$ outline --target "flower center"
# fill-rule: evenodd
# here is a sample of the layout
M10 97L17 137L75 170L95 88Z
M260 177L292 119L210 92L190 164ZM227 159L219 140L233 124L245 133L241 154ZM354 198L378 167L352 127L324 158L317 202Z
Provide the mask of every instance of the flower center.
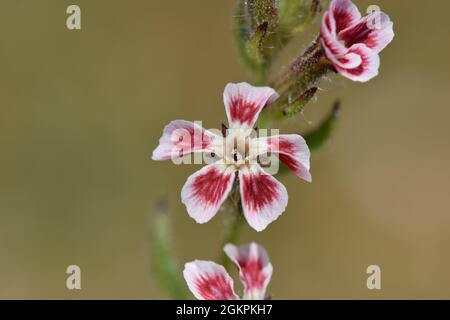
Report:
M225 145L224 147L226 164L233 165L238 168L245 165L249 164L252 159L252 154L250 148L250 137L248 133L244 131L238 130L231 130L225 140Z

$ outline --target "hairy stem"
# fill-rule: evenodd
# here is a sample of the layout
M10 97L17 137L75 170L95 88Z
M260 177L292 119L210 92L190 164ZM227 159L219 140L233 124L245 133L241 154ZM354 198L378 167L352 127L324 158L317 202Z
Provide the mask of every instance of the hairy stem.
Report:
M176 260L171 239L170 220L168 212L168 204L167 199L163 198L158 201L152 218L151 229L151 256L152 268L161 286L165 288L170 298L177 299L188 299L189 295L186 289L186 285L182 276L181 270Z
M236 214L229 218L230 221L227 222L226 233L226 235L223 242L222 249L226 244L233 243L231 244L236 244L239 238L243 219L241 215L236 215ZM231 262L229 258L226 256L225 252L223 252L221 262L224 267L229 271L230 265L231 267Z
M278 119L292 116L303 109L306 104L313 98L317 91L319 81L330 72L334 69L324 54L320 41L320 37L317 37L308 48L293 61L279 76L271 85L277 91L280 96L269 111L272 113L271 117Z
M239 192L238 183L236 183L233 190L228 204L230 209L226 218L225 225L225 233L221 248L222 251L221 256L221 264L229 271L230 265L231 267L230 261L223 250L223 247L227 244L237 244L240 236L241 227L244 221L241 202L239 196Z

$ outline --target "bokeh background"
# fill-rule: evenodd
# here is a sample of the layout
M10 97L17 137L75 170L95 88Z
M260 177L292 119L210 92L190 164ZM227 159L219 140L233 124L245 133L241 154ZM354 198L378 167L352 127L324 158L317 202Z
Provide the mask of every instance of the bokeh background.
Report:
M157 199L165 194L169 197L175 248L181 262L197 259L217 260L221 241L223 219L218 216L206 225L197 225L187 214L180 200L180 190L186 179L197 167L154 162L149 158L165 124L174 119L202 120L206 128L217 127L225 118L221 96L225 83L250 80L239 63L231 32L234 0L120 1L0 0L0 298L126 298L151 299L167 297L151 274L150 237L151 216ZM317 298L450 298L450 87L449 0L420 1L354 0L363 11L370 4L378 4L395 22L396 39L382 54L381 76L366 84L353 83L335 75L323 84L317 101L308 106L304 118L299 116L289 122L287 128L304 131L318 123L337 97L341 99L343 110L332 139L312 159L313 184L306 184L291 174L281 178L290 194L288 210L263 233L257 233L244 226L242 242L256 240L267 248L274 266L274 273L269 289L274 298L302 299ZM82 9L82 31L68 31L65 26L67 5L77 3ZM309 34L302 35L288 47L279 64L285 63L304 47L318 29L317 20ZM82 290L66 290L66 266L76 264L82 268ZM366 289L366 267L372 264L380 265L382 272L382 291Z

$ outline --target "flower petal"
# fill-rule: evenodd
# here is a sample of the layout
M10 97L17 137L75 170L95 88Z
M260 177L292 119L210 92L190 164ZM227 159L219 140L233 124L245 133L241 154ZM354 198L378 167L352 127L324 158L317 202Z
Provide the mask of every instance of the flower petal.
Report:
M198 223L204 223L209 221L217 212L224 201L227 197L232 188L235 177L235 168L224 165L222 160L204 167L189 177L182 189L181 193L182 201L185 205L190 216Z
M162 137L160 138L158 147L153 151L152 158L154 160L166 160L178 158L193 152L214 152L217 144L220 145L223 138L205 129L199 125L193 122L182 120L176 120L171 122L164 128Z
M246 83L240 83L236 84L230 83L226 85L223 96L226 111L230 127L234 128L239 127L243 127L252 128L256 122L260 111L268 104L274 101L278 96L274 89L267 87L254 87Z
M343 43L342 43L337 39L337 35L335 31L336 25L333 17L329 11L324 14L324 17L322 21L320 33L321 33L321 40L322 46L326 49L325 53L330 60L334 59L334 56L344 54L347 50Z
M378 53L377 53L363 44L355 44L349 49L348 54L354 54L358 55L361 59L360 65L354 68L343 67L338 65L334 65L339 73L353 81L366 82L378 75L378 70L380 65L380 61Z
M259 300L265 298L266 289L271 277L273 269L272 265L269 260L266 250L261 246L255 243L249 243L251 244L242 245L238 247L229 243L224 247L224 251L237 267L239 271L241 280L244 285L244 299Z
M303 137L295 134L291 134L289 135L278 135L267 137L262 137L251 141L252 145L252 148L258 148L258 154L267 153L273 153L278 155L279 159L295 173L299 177L309 182L313 181L309 171L310 167L310 151ZM253 145L257 143L257 146Z
M272 176L268 174L258 165L251 165L253 166L243 168L239 170L240 193L244 215L249 225L257 231L262 231L273 221L277 219L284 211L288 202L288 195L285 187Z
M393 23L390 19L389 16L382 12L375 12L360 20L360 21L346 28L339 33L338 38L343 40L348 48L355 44L360 43L364 43L369 48L377 52L378 53L384 49L394 38Z
M322 42L323 48L328 59L331 61L335 68L352 69L357 67L361 65L362 60L360 56L356 54L347 52L349 51L346 48L343 54L334 54L327 46L323 44L323 40Z
M191 292L192 292L197 299L204 300L236 300L240 298L235 293L233 287L233 280L222 266L210 261L196 260L185 264L183 274L185 279Z
M361 19L361 14L358 9L356 5L353 4L351 0L333 0L330 5L330 11L334 21L335 21L335 27L333 31L337 33L355 23Z

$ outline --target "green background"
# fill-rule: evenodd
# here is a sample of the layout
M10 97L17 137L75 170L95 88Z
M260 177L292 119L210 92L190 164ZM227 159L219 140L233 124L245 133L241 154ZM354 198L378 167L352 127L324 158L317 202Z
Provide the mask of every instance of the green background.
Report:
M180 190L186 179L198 166L176 166L169 162L158 163L149 159L164 126L173 119L202 120L206 128L217 128L225 118L221 93L227 82L249 81L248 75L239 64L231 32L234 0L120 1L0 0L0 298L128 298L149 299L166 297L151 274L149 225L156 200L163 195L169 195L176 250L181 262L197 259L218 260L223 220L218 216L206 225L198 225L188 215L180 200ZM449 22L450 2L446 0L372 1L355 1L362 11L370 4L378 4L394 21L396 38L381 55L380 76L366 84L353 83L339 76L323 82L317 101L309 104L305 116L293 118L281 132L304 131L318 123L336 98L341 98L343 108L340 120L330 143L312 157L313 184L308 184L290 174L281 179L290 194L288 210L262 234L245 227L242 242L255 240L267 248L275 270L268 290L274 298L450 298L450 141L450 65ZM82 291L70 291L65 288L66 266L78 264L82 271ZM82 11L82 31L66 30L66 9L69 4L79 4ZM366 288L366 267L372 264L381 265L383 290L371 291ZM279 65L291 58L305 46L319 26L317 21L309 33L301 36L289 46Z

